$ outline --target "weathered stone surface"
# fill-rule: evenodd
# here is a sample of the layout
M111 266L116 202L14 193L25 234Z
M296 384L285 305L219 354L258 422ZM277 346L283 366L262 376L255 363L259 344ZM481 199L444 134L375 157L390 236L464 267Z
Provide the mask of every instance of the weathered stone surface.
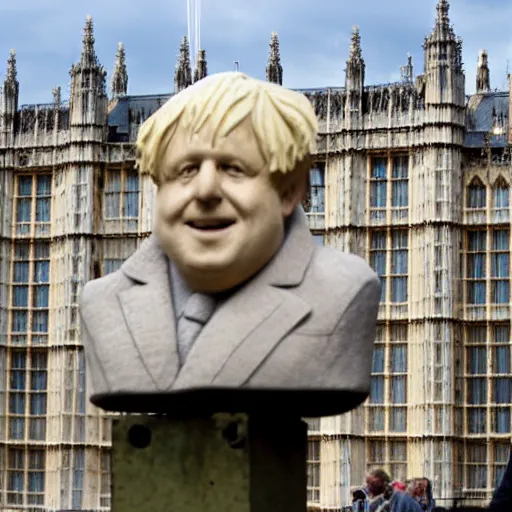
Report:
M184 512L301 512L306 510L306 424L299 419L256 418L243 415L217 414L210 418L199 419L175 419L159 416L125 416L114 421L112 463L112 512L166 512L173 510Z

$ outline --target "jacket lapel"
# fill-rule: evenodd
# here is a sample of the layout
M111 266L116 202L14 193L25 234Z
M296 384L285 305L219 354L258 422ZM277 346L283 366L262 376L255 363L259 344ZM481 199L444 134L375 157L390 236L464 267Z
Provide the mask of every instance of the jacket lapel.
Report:
M179 357L177 351L175 321L169 282L168 260L158 244L156 238L152 235L136 253L126 261L122 267L123 272L136 282L131 287L118 294L124 317L144 366L154 382L157 390L164 390L170 387L174 381L179 369Z
M245 383L285 336L297 326L312 310L311 306L289 290L302 282L314 250L314 245L302 209L298 209L290 220L288 234L280 250L274 258L262 271L218 308L195 342L179 375L173 385L173 389L212 385L236 387Z
M257 368L287 333L293 329L311 310L310 306L290 292L269 286L254 288L243 290L220 307L201 333L192 348L173 388L177 389L200 386L214 385L235 387L243 385Z

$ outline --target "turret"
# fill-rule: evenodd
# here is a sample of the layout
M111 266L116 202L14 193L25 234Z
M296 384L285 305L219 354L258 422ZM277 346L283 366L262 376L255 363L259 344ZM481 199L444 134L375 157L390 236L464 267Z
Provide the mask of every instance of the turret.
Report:
M126 95L127 93L128 77L125 59L125 51L123 43L119 41L116 57L112 79L112 96L115 98Z
M175 69L174 84L174 92L177 93L186 88L192 84L192 76L190 60L190 55L189 44L186 36L184 36L181 43L179 54Z
M425 58L425 82L426 86L425 99L426 105L433 104L448 104L460 107L465 106L465 79L462 64L462 40L456 37L448 16L449 5L447 0L439 0L437 6L437 13L435 26L431 34L425 38L424 46Z
M490 91L490 73L488 65L488 55L486 50L482 49L479 53L477 69L476 80L476 93L485 93Z
M207 64L205 54L205 50L199 50L196 60L196 64L194 72L194 82L196 82L207 76Z
M70 110L70 120L71 126L79 127L84 135L84 131L80 128L86 126L91 126L102 132L106 129L107 102L106 85L106 72L99 62L95 53L94 45L93 24L92 18L88 15L85 26L83 36L82 54L79 62L73 65L70 71L71 81ZM100 136L100 132L95 135Z
M269 47L269 55L267 64L266 69L266 80L277 84L282 85L282 81L283 69L280 60L280 55L278 35L276 32L272 32Z

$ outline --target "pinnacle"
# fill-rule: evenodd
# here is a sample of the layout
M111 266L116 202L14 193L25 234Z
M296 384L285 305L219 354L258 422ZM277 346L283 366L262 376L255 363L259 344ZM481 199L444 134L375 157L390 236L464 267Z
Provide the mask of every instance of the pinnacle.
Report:
M178 59L177 60L175 70L175 92L179 92L192 84L192 74L190 60L189 42L186 36L184 36L181 41Z
M483 49L482 48L479 52L478 59L478 66L483 66L487 65L488 55L487 50Z
M180 47L180 53L184 55L189 53L189 44L187 36L183 36L182 41Z
M114 97L127 94L127 88L128 78L126 65L125 60L125 52L124 45L121 41L118 44L112 79L112 92Z
M437 13L436 26L449 27L449 14L448 16L449 9L449 5L448 0L439 0L436 7Z
M196 82L207 76L207 67L205 51L200 49L196 57L196 65L194 71L194 82Z
M449 4L448 0L438 0L436 7L437 14L434 28L430 35L426 39L425 43L432 43L442 41L446 41L457 42L453 28L450 23L448 12L449 10Z
M180 46L179 55L177 60L176 67L190 66L190 51L189 44L187 36L183 36Z
M436 8L438 13L438 16L448 16L449 6L448 0L439 0Z
M94 36L93 32L94 32L93 20L91 15L87 15L86 19L86 23L84 29L84 35L83 39L84 47L86 43L90 44L94 44Z
M269 54L269 60L277 61L280 59L279 50L279 41L277 32L272 32L271 35L271 40L269 45L270 49Z
M7 81L13 82L16 81L17 76L16 61L16 53L15 49L11 49L9 58L7 62L6 82Z
M124 66L125 62L125 57L126 57L124 45L121 41L118 44L116 56L116 67L119 66L119 67Z
M94 49L94 42L95 44L94 33L93 20L91 15L86 16L86 22L83 31L82 54L82 65L88 65L95 64L97 60Z
M196 67L200 66L201 64L206 62L206 55L205 50L201 50L200 48L196 57Z
M282 79L283 69L280 60L279 41L277 32L272 32L269 47L269 55L266 70L266 80L270 82L276 83L282 86Z
M354 26L352 30L351 40L349 54L349 59L362 59L361 40L358 26Z

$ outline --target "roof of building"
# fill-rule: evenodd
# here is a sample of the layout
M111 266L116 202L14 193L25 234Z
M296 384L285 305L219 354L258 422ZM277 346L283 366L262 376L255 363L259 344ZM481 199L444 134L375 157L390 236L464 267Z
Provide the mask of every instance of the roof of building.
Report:
M469 96L466 107L466 123L467 131L464 146L475 148L484 148L486 135L490 137L489 142L490 146L498 148L506 146L509 121L509 93L506 91L494 91L496 92L480 93Z
M127 141L126 137L128 137L130 125L134 121L139 125L165 103L173 94L156 94L152 95L126 96L117 98L109 112L108 123L111 130L111 137L112 141Z
M490 137L489 142L491 147L499 148L506 146L509 121L509 91L493 91L495 92L480 93L468 96L466 107L466 123L467 131L464 146L470 148L484 148L486 144L486 137ZM111 141L128 142L130 127L132 123L139 125L153 113L171 97L173 93L165 94L142 95L121 97L116 99L109 113L109 125L111 129ZM310 88L312 89L296 89L304 93L321 93L330 90L344 90L340 88Z

